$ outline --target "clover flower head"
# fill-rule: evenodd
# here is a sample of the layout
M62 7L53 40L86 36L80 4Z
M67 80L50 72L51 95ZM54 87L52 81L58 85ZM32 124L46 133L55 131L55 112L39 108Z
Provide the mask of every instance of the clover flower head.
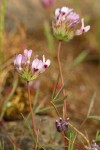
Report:
M68 118L65 120L64 121L61 117L58 121L57 119L55 123L56 127L56 128L58 132L67 131L68 129L68 122L69 118Z
M84 26L84 19L80 19L79 13L78 15L76 12L73 12L73 9L66 7L61 7L63 8L58 8L55 10L55 14L54 19L52 23L53 32L56 38L60 40L67 41L71 40L74 36L83 34L83 33L88 31L90 28L90 26L89 25L85 27ZM81 25L82 24L80 28L78 28L78 27L80 23L81 21Z
M15 69L17 70L17 71L21 76L23 78L27 81L31 81L35 79L39 76L39 74L44 72L49 66L50 64L50 60L48 59L49 60L45 60L45 56L43 54L43 60L38 59L38 58L37 54L36 57L31 61L30 59L32 54L32 50L29 50L25 49L24 52L23 56L22 54L18 54L15 59L14 62Z

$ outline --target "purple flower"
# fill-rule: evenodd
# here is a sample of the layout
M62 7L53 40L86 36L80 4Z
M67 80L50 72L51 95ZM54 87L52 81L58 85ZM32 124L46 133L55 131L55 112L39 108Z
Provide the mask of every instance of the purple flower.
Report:
M75 35L80 35L86 32L90 29L90 26L89 25L85 27L84 26L84 19L80 19L80 18L79 14L78 14L74 12L73 13L73 9L66 7L61 7L63 8L58 8L55 10L55 14L54 19L52 23L53 31L56 38L60 40L68 41L72 39ZM82 24L80 28L78 28L78 27L81 21Z
M40 1L45 8L48 8L53 5L54 1L55 0L40 0Z
M58 121L57 119L55 123L56 127L56 128L58 132L67 131L68 129L68 122L69 118L68 118L65 120L64 121L61 117Z

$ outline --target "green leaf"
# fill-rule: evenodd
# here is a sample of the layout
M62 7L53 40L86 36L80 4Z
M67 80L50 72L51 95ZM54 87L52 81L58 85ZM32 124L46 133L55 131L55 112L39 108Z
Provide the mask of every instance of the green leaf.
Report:
M34 102L33 111L35 112L36 107L38 103L39 90L39 87L36 92L35 99L34 97Z
M68 67L68 69L72 69L82 62L83 62L86 57L87 57L88 53L87 51L84 51L80 53L73 61Z
M100 141L100 131L98 130L96 134L96 138L95 139L96 141Z
M48 47L49 46L52 57L56 56L55 55L55 45L53 36L51 32L51 24L50 26L49 22L45 21L44 23L44 27L45 35L48 43Z
M93 107L94 101L96 97L96 93L94 93L92 97L90 105L88 110L87 117L89 116L91 111Z
M39 110L35 112L36 114L50 110L54 109L54 107L52 106L48 107L47 107ZM56 105L56 108L62 107L64 105L62 104L58 104L60 105Z
M6 110L7 105L9 101L12 97L13 96L18 84L18 79L15 79L14 83L13 81L13 88L11 92L5 100L4 104L3 105L2 111L0 115L0 119L2 119Z
M54 97L54 95L55 95L58 84L60 75L58 75L57 79L53 92L52 97L52 101Z
M66 96L56 99L53 100L54 103L60 102L65 100L68 96Z
M65 86L64 84L53 99L54 100L56 100L58 97L62 92Z
M98 120L100 121L100 116L88 116L88 118Z

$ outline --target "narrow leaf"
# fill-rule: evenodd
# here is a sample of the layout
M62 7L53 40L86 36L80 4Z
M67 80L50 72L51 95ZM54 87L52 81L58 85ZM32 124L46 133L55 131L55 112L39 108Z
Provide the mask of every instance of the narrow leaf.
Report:
M94 93L92 97L90 105L88 110L87 117L89 116L91 111L93 107L94 101L96 97L96 93Z
M54 109L54 107L52 105L51 107L47 107L39 110L35 112L36 114L50 110ZM58 108L64 106L62 105L64 104L60 104L55 106Z
M58 84L60 75L58 75L56 83L53 91L52 98L53 99L56 92L56 91Z
M93 119L99 120L100 122L100 116L88 116L88 118Z
M53 100L56 100L63 90L65 86L66 85L63 85L56 95Z

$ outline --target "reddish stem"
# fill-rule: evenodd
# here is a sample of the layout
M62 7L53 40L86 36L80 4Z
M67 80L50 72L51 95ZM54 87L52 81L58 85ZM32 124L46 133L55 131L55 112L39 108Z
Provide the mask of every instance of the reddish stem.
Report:
M57 56L59 68L60 74L62 85L63 87L64 85L64 81L62 69L60 58L60 54L62 41L59 41L57 52ZM66 119L67 117L67 107L66 100L64 100L63 111L63 119ZM68 140L65 139L65 133L63 134L65 145L65 150L68 150ZM63 91L63 95L66 96L66 93L64 88Z
M64 85L64 81L62 69L61 65L60 56L61 47L62 41L59 41L57 52L57 56L59 68L60 74L62 85L63 87ZM66 100L64 100L63 111L63 118L66 119L67 117L67 107ZM63 91L63 95L66 96L66 93L64 88Z
M32 102L30 96L30 90L29 81L27 81L27 85L28 97L29 102L30 106L30 109L32 122L33 135L35 135L35 138L37 134L36 131L34 123L35 123L33 111L32 106Z

